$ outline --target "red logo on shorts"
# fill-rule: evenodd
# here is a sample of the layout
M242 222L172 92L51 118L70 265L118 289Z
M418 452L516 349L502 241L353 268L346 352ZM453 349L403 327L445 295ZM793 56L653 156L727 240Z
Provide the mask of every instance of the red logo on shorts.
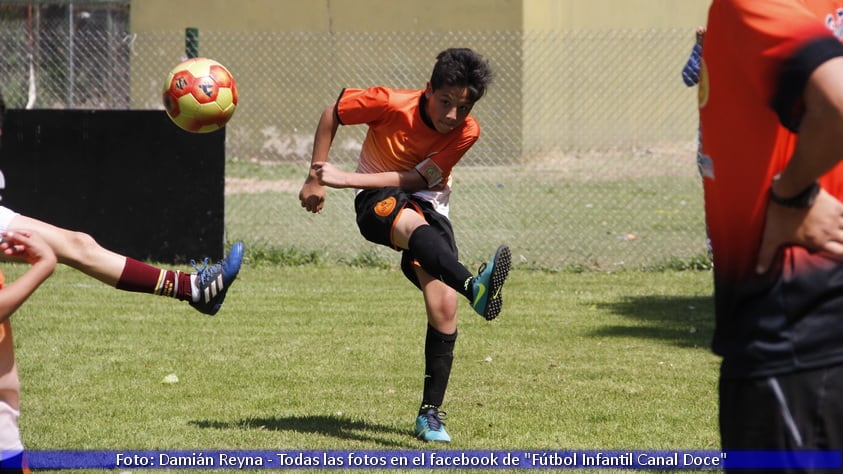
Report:
M397 202L395 197L389 197L377 203L374 207L374 211L378 216L385 217L389 216L394 210L396 206Z

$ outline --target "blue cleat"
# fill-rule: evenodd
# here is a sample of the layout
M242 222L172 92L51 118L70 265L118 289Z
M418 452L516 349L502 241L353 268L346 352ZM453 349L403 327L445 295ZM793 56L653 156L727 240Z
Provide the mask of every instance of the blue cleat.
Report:
M508 246L499 246L488 265L484 263L479 270L479 275L472 280L474 296L471 305L473 309L487 320L494 320L499 314L503 305L501 290L511 268L511 254Z
M440 413L437 407L431 406L424 406L416 420L414 433L416 437L424 441L443 442L449 442L452 440L445 429L445 425L442 421L442 416L446 415L444 412Z
M215 315L222 305L229 288L238 275L243 258L244 246L243 242L238 241L233 244L228 254L219 262L210 266L207 257L204 261L204 266L200 269L195 262L191 262L197 271L195 283L200 294L200 300L189 304L206 315Z

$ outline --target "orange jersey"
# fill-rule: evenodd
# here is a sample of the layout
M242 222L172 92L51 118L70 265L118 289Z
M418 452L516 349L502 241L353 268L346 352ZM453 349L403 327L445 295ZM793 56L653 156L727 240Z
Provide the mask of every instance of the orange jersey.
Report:
M425 175L432 191L416 193L432 201L443 201L446 208L452 169L480 136L480 126L470 114L457 128L447 134L439 133L423 120L420 103L423 99L424 90L406 90L383 87L373 87L365 89L343 89L336 105L336 114L342 125L367 124L369 128L361 149L357 172L368 173L411 170L429 158L437 167L434 180Z
M700 110L703 168L707 222L714 251L715 267L728 274L728 278L742 280L753 273L765 216L771 179L784 168L792 155L797 135L784 126L799 118L787 115L799 113L799 98L777 110L771 104L788 101L780 77L785 64L800 48L819 38L834 38L831 27L838 24L838 9L843 7L842 1L747 0L727 1L714 0L709 13L709 24L703 49L704 70L700 93ZM841 197L840 172L823 179L823 187ZM801 96L801 89L791 93Z
M838 37L843 30L843 0L714 0L710 8L703 52L700 97L701 150L698 159L704 182L706 220L714 259L716 324L713 346L715 352L724 356L724 374L761 375L843 361L843 350L829 350L831 341L843 341L843 329L830 330L816 312L843 312L843 297L828 299L830 292L841 294L842 288L829 291L833 281L840 281L843 267L800 247L788 247L769 276L757 277L754 271L769 200L768 193L773 177L785 168L794 150L803 107L802 94L810 74L824 61L843 54ZM822 188L843 200L843 169L840 165L821 179Z

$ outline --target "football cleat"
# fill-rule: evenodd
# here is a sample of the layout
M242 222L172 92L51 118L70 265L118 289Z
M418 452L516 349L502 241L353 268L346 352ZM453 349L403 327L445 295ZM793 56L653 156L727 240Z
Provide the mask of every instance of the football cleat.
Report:
M238 241L233 244L227 256L217 263L209 267L209 259L205 258L203 267L199 268L195 261L191 262L196 270L195 284L199 292L200 300L189 304L206 315L215 315L219 310L231 285L238 275L243 258L244 246L243 242Z
M472 280L473 290L473 298L471 305L473 309L487 320L494 320L499 314L503 306L501 290L511 268L511 254L508 246L500 246L488 264L484 263L480 268L477 276Z
M451 438L445 429L445 425L442 421L442 417L446 414L444 412L440 412L436 406L425 406L420 411L420 413L416 420L414 433L416 437L424 441L445 442L450 442Z

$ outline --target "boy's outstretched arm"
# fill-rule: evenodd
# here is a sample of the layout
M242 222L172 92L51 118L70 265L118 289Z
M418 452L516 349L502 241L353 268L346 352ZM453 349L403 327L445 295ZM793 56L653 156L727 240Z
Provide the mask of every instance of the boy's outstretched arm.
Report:
M328 161L330 148L339 126L339 121L335 113L335 105L331 104L323 110L315 133L312 153L311 164ZM320 184L314 170L311 165L308 175L301 189L299 196L302 205L308 212L319 213L324 205L325 195L324 185Z
M414 192L428 188L427 183L418 171L414 169L405 171L393 171L377 173L362 173L346 172L327 162L316 162L311 165L311 174L314 174L319 184L334 188L347 188L370 189L388 187L398 187L407 192Z
M53 272L57 263L57 259L51 247L36 233L25 230L9 230L2 233L3 240L0 244L0 249L5 255L17 257L32 265L23 275L0 290L0 322L4 321L16 311Z

